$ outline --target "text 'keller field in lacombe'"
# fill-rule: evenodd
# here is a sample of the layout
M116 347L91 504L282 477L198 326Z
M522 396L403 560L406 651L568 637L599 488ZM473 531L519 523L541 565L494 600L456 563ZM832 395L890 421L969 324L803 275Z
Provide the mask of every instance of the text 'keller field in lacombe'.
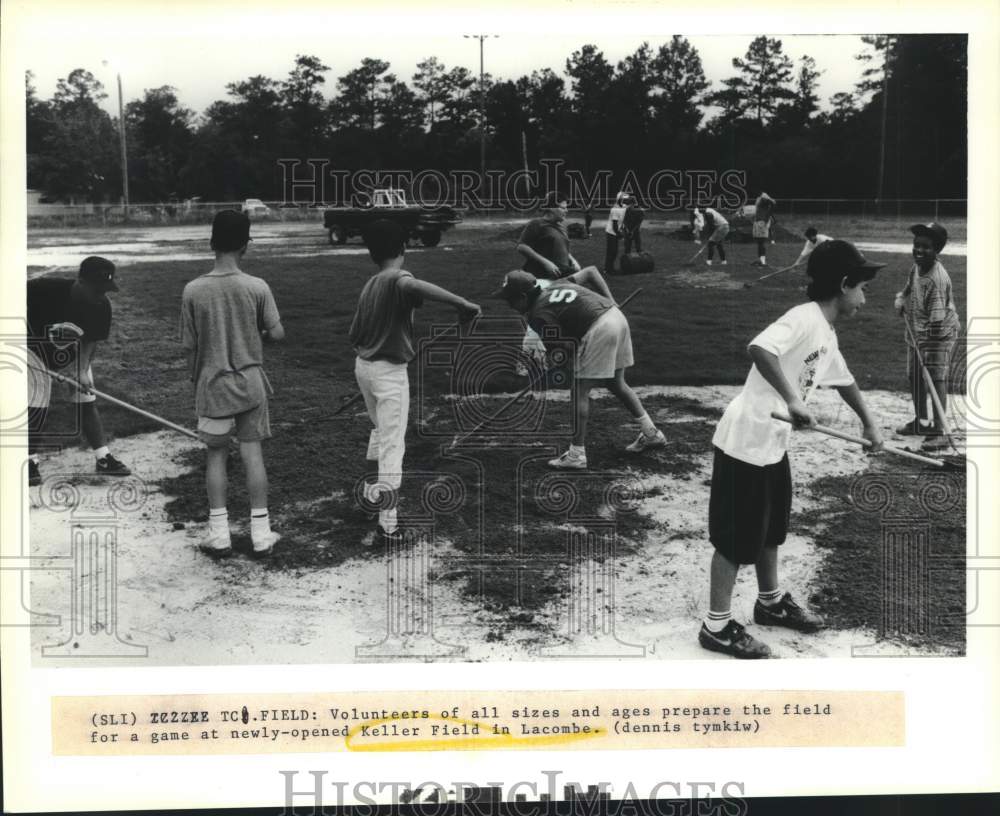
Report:
M509 691L270 694L57 697L52 700L53 752L57 755L129 755L281 753L285 752L549 749L601 750L618 749L754 747L891 747L904 745L904 695L894 691L692 691L688 690L604 691Z

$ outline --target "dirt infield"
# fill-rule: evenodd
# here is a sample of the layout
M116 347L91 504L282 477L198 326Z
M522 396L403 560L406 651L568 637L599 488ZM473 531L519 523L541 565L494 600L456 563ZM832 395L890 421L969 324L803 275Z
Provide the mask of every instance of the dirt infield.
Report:
M118 522L119 630L127 642L149 646L148 663L169 665L259 663L348 662L359 659L355 648L377 643L386 636L387 578L407 556L379 551L369 535L359 535L320 503L300 502L273 508L276 529L293 529L293 518L311 513L321 529L311 540L293 534L281 545L283 556L267 563L250 560L244 520L234 518L238 556L223 562L210 561L195 548L206 527L203 519L179 522L159 484L190 469L194 442L161 431L120 440L115 450L146 482L149 491L142 509L121 515ZM428 551L431 580L410 590L432 594L435 637L461 649L457 654L422 659L469 660L532 660L548 649L583 655L618 649L651 659L718 658L701 650L694 637L707 602L707 573L710 551L705 534L710 452L695 449L691 428L704 426L706 414L716 415L734 394L734 387L641 389L643 400L664 406L651 413L672 442L666 453L639 457L623 468L616 463L611 470L640 483L643 497L634 511L643 523L630 522L609 571L614 574L614 637L641 650L609 645L608 639L569 629L566 588L571 569L604 571L605 563L563 564L553 567L540 597L521 603L484 602L470 584L471 567L462 561L481 534L469 528L461 541L453 528L434 540ZM828 552L820 543L844 546L836 528L839 515L851 512L850 483L861 473L895 468L884 456L873 460L845 443L806 433L796 435L790 454L796 478L793 532L780 554L784 585L804 601L835 618L843 601L829 592L823 576ZM850 657L853 649L876 643L876 619L864 626L839 627L813 636L757 629L780 657ZM31 510L32 556L64 555L74 521L70 515L39 507ZM35 573L31 595L35 607L62 614L68 613L65 574ZM43 464L45 475L87 473L93 464L88 453L75 450L48 457ZM885 425L905 420L909 408L899 395L875 391L868 398ZM909 645L912 654L961 654L963 641L950 631ZM751 569L741 572L733 607L738 619L749 620L756 592ZM106 500L109 483L76 476L77 489L90 509ZM870 579L856 591L874 592L878 553L872 541L863 554ZM827 394L818 411L828 423L847 421L834 396ZM38 644L60 642L61 633L38 628L35 632ZM330 567L321 551L330 546L346 556ZM596 408L603 416L616 411L605 397ZM830 480L841 480L842 494L827 493ZM601 446L591 456L598 464L609 457ZM548 522L563 536L567 522ZM965 547L961 537L938 546ZM694 407L694 414L677 410L682 404Z
M619 300L641 285L645 291L627 307L637 362L628 374L671 443L661 452L632 458L621 451L633 431L620 407L599 399L591 427L591 469L607 478L581 488L584 505L607 513L606 486L618 479L635 480L636 507L614 515L618 550L609 560L567 555L567 539L580 525L538 504L534 491L548 473L536 459L557 451L570 420L564 390L546 401L545 421L516 454L493 442L457 458L441 450L454 434L454 372L449 365L411 367L413 400L406 466L424 473L404 482L402 509L457 478L467 488L464 510L441 517L427 559L437 639L466 649L438 659L485 660L532 659L543 647L600 650L610 643L569 631L567 576L614 575L615 642L644 646L646 658L707 657L692 639L705 601L707 557L704 529L712 430L722 408L747 374L746 342L766 324L803 298L801 274L781 275L746 291L742 284L760 275L745 247L733 246L728 267L683 266L692 248L667 237L665 226L652 224L643 234L658 271L608 280ZM355 647L382 641L386 630L387 575L402 564L373 545L372 524L357 513L351 491L366 469L363 454L370 424L362 411L331 414L354 391L353 354L345 337L356 299L372 267L360 244L331 248L319 224L258 225L243 268L270 281L288 334L286 343L268 348L267 368L276 391L271 411L276 436L266 444L273 514L286 539L270 562L247 559L248 537L237 528L237 558L215 564L195 550L206 520L201 453L196 446L118 408L101 408L115 451L150 490L142 509L119 519L120 631L150 647L149 661L163 664L339 662L359 659ZM180 294L186 282L210 267L205 229L31 236L28 274L68 274L85 254L104 253L121 265L112 336L101 347L95 367L98 388L190 427L194 419L185 360L176 338ZM792 537L782 555L789 588L832 620L834 629L816 638L768 636L781 656L848 656L854 645L872 642L883 611L877 566L882 533L878 516L861 513L846 500L856 473L887 468L885 459L872 462L842 443L797 436L792 465L799 477ZM902 333L891 302L910 265L906 254L872 253L888 265L872 284L865 309L838 331L846 359L887 429L909 418ZM524 333L517 316L485 297L520 259L511 244L494 238L517 224L463 224L445 237L446 246L410 251L406 265L415 274L484 304L485 316L473 329L473 339L499 347ZM954 510L954 522L935 521L935 545L950 559L935 575L933 598L953 619L964 602L964 514ZM101 505L109 486L94 477L89 453L70 448L44 457L43 474L67 473L86 503ZM40 507L31 512L32 552L66 555L72 517ZM954 625L934 628L909 644L921 653L956 654L964 651L964 630ZM68 600L65 574L38 573L34 608L65 609ZM524 384L508 370L481 380L484 411ZM453 322L451 311L430 307L418 311L417 337ZM582 264L601 263L605 244L595 226L594 238L572 242ZM965 257L944 255L964 315ZM235 462L229 508L241 525L246 501ZM736 613L745 617L753 595L749 574L739 584ZM774 264L794 261L798 245L773 246ZM54 406L50 427L63 429L71 419L65 406ZM403 638L410 657L421 656L420 638ZM866 234L873 239L904 239L892 229ZM484 572L482 557L510 565ZM60 637L54 629L36 633L47 644ZM410 601L418 609L427 593L413 592ZM514 477L520 457L535 457ZM843 411L830 419L852 427Z

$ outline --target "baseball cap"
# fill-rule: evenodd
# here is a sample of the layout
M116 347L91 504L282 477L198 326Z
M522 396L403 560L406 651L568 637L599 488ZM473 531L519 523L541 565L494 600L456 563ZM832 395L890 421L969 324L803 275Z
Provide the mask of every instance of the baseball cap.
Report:
M878 264L868 260L852 243L842 240L830 240L818 245L810 255L806 272L809 277L818 282L828 281L832 279L840 280L845 276L854 281L870 280L886 264Z
M563 206L568 200L566 196L562 195L556 191L550 191L545 197L541 205L541 208L546 209Z
M116 266L109 260L99 256L89 256L81 262L78 275L79 279L95 285L103 292L120 290L114 278Z
M212 225L211 245L214 250L222 252L233 252L242 248L251 240L249 235L250 227L250 220L247 214L231 209L226 209L215 214Z
M910 227L910 231L915 236L925 236L930 238L936 252L940 252L946 244L948 239L948 235L946 229L939 224L933 222L928 224L916 224Z
M538 286L538 282L534 275L523 270L513 270L505 276L501 286L490 295L494 298L503 298L509 302L524 294L532 292Z

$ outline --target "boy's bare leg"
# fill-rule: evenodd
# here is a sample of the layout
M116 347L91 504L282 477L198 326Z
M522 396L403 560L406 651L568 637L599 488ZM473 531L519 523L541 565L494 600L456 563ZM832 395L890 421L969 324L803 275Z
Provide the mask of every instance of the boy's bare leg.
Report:
M939 402L943 410L947 413L948 386L946 380L934 379L933 381L935 390L937 394ZM938 433L948 433L947 420L946 416L939 416L935 405L933 412L934 424L934 430Z
M227 469L228 447L209 447L207 451L206 480L208 499L210 509L224 508L226 506L228 481Z
M240 453L245 471L247 489L251 508L267 508L268 483L261 445L260 441L240 442Z
M613 380L608 381L607 387L623 404L633 417L638 418L644 415L645 411L637 395L625 381L624 376L624 369L617 369L615 373Z
M722 555L719 551L715 550L713 554L710 570L710 611L716 613L728 613L731 607L731 600L739 566Z
M778 561L778 547L764 546L755 564L759 592L764 593L773 592L778 589L777 565Z
M576 429L572 441L573 445L581 446L585 444L590 408L590 392L601 380L578 379L576 383L575 415L576 421Z
M79 403L82 431L91 449L96 451L105 445L105 436L96 401L87 403Z

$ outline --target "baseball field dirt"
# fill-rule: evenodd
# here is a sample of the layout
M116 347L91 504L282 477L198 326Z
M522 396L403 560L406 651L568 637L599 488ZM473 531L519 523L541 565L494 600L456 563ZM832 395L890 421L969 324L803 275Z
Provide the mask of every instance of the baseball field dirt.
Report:
M695 634L706 604L709 546L705 538L712 430L749 369L745 345L762 327L803 298L804 277L798 271L742 289L761 270L750 265L752 248L733 247L728 267L680 269L691 248L668 238L669 223L644 228L644 246L656 257L656 273L609 280L619 299L641 285L645 291L627 308L637 359L628 376L670 442L665 450L632 456L621 450L634 434L623 408L601 391L593 414L588 451L592 477L575 485L577 507L560 507L542 459L564 445L570 419L567 391L556 388L523 415L531 420L516 434L484 436L450 454L445 449L459 427L456 406L470 404L451 363L411 369L412 408L406 467L420 472L404 479L400 511L420 507L429 490L463 490L461 508L437 514L431 544L389 555L372 539L373 524L355 509L352 490L368 468L363 456L370 424L357 405L334 418L333 411L354 392L353 353L345 337L357 295L372 269L360 247L330 248L318 224L271 225L245 258L244 270L269 280L289 338L267 349L275 436L266 446L273 520L285 538L268 562L248 558L249 538L237 528L235 558L215 563L196 550L207 517L199 445L115 407L101 408L117 456L131 465L146 494L142 508L118 516L119 636L148 646L151 664L335 662L387 658L379 649L356 651L385 639L388 609L397 610L401 596L387 595L388 578L410 569L404 594L416 615L403 632L421 631L421 615L430 616L436 641L407 633L398 652L413 659L522 660L566 651L657 659L713 657L698 647ZM928 517L932 561L930 626L879 640L887 613L879 564L885 517L857 503L868 481L892 482L899 496L914 499L937 477L853 450L848 443L797 433L791 455L796 484L791 536L781 555L786 588L828 618L830 629L813 637L757 631L782 656L850 656L857 648L952 656L964 652L964 482L954 504ZM206 235L144 242L166 250L136 247L118 232L110 257L121 265L113 330L95 365L98 388L191 427L193 400L176 326L183 283L210 268ZM868 253L888 265L869 288L868 303L854 319L837 326L842 350L885 430L909 419L902 327L892 311L892 297L906 277L910 259L899 253ZM471 334L489 348L518 335L517 317L486 295L518 260L512 243L493 240L499 225L458 227L438 249L412 251L406 268L484 305L484 318ZM95 478L90 454L70 444L43 457L43 476L66 475L87 502L101 504L111 485ZM32 554L65 556L74 518L39 505L30 514ZM614 595L590 594L601 632L575 629L567 609L586 576L597 576ZM33 576L32 608L59 611L69 605L66 575L53 570ZM484 374L477 411L491 412L525 382L507 369ZM600 518L615 529L614 549L570 545ZM825 423L856 431L850 411L824 392L819 409ZM417 336L452 323L450 311L432 306L418 312ZM965 257L942 256L965 315ZM734 613L747 620L753 600L753 574L747 570L738 583ZM240 525L248 512L235 458L229 508ZM68 262L80 251L100 253L101 235L92 232L60 248ZM596 237L572 246L580 263L600 263L604 242ZM800 246L779 244L769 250L775 267L793 262ZM72 420L67 406L55 406L49 428L62 429ZM35 630L41 643L58 643L67 633L57 628ZM59 263L38 263L28 273L72 274ZM607 496L611 484L621 484L625 500Z

